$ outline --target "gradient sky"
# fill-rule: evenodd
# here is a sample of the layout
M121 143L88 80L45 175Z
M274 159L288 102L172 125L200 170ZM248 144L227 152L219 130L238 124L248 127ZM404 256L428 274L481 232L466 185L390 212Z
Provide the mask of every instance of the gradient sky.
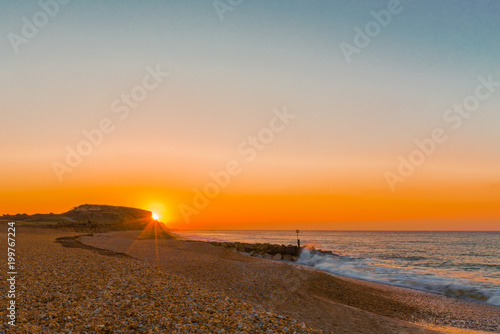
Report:
M161 211L162 220L174 228L277 229L401 229L500 230L500 86L455 130L442 118L446 111L476 92L480 76L500 82L499 62L500 48L500 1L401 1L400 11L348 64L340 47L341 43L354 44L355 26L362 28L375 18L369 12L387 9L390 1L288 1L244 0L220 19L211 1L72 1L60 6L59 11L15 53L8 34L22 35L23 17L31 22L42 9L37 1L0 1L0 144L0 213L63 212L83 203L122 205ZM231 159L239 162L242 170L218 196L186 222L178 206L193 206L194 189L202 189L211 180L208 173L222 170ZM385 172L397 173L400 156L407 158L417 147L414 141L429 138L435 128L443 128L448 138L402 183L397 183L393 192L386 181ZM67 145L74 148L85 138L81 131L95 129L107 117L115 126L80 164L59 180L53 168L54 162L65 163ZM285 108L297 117L250 163L237 150L243 141L267 127L276 110ZM141 84L149 66L170 73L123 121L111 109L112 102Z

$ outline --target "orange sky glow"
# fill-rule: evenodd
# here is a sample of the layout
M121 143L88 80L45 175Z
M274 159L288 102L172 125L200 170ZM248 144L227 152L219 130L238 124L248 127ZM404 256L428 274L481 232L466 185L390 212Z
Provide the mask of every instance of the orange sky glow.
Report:
M340 46L354 41L354 26L364 24L377 5L332 1L259 4L247 1L221 22L210 3L109 1L71 4L27 43L12 47L6 37L0 50L0 83L2 116L0 136L0 214L65 212L80 204L103 204L136 207L153 211L172 229L319 229L330 230L500 230L500 76L498 72L499 37L496 11L490 10L479 16L471 3L451 14L446 4L431 6L408 2L402 15L412 19L393 22L365 47L347 57ZM36 10L36 3L13 6L0 3L5 28L22 30L20 18Z

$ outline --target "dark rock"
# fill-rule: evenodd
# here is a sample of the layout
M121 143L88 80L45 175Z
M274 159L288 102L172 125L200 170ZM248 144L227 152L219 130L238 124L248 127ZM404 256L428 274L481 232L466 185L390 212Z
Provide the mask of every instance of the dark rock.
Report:
M255 251L256 247L256 245L252 244L244 244L245 253L246 252L250 253L254 251Z
M275 260L282 260L282 255L280 254L276 254L272 256L272 259Z
M298 253L298 247L296 246L292 246L290 245L285 248L284 254L293 255L297 255Z
M257 252L260 253L265 253L270 249L271 245L267 243L265 244L259 244L256 249Z
M285 252L286 246L284 245L272 245L271 249L270 249L269 253L274 255L275 254L281 254Z

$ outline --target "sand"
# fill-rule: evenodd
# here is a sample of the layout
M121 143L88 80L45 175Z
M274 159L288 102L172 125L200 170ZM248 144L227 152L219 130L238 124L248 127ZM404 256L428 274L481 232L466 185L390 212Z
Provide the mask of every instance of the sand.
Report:
M65 240L65 245L54 241L58 238L75 236L75 232L64 232L48 229L18 228L17 239L18 264L21 269L18 279L18 322L14 331L2 321L0 332L20 333L322 333L433 333L454 330L449 325L478 330L499 331L500 309L477 303L465 303L441 296L337 277L291 264L249 257L208 243L140 237L138 232L113 232L80 237L81 242L91 247L67 248L76 245L71 238ZM0 233L1 249L6 249L6 233ZM5 309L1 309L2 320L5 320ZM6 305L6 298L2 295L1 302ZM108 251L97 251L93 246ZM4 262L1 268L6 272Z

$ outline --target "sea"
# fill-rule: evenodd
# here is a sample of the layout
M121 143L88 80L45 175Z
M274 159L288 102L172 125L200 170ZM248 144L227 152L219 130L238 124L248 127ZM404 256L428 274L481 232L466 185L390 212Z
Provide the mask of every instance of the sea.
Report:
M305 231L299 231L298 236L304 249L297 263L333 274L342 276L421 290L474 301L500 306L500 232L460 232L352 231ZM281 231L204 231L174 232L180 235L193 239L207 241L226 241L252 243L297 244L297 235L295 230ZM315 254L307 248L313 248L334 252L335 256Z

